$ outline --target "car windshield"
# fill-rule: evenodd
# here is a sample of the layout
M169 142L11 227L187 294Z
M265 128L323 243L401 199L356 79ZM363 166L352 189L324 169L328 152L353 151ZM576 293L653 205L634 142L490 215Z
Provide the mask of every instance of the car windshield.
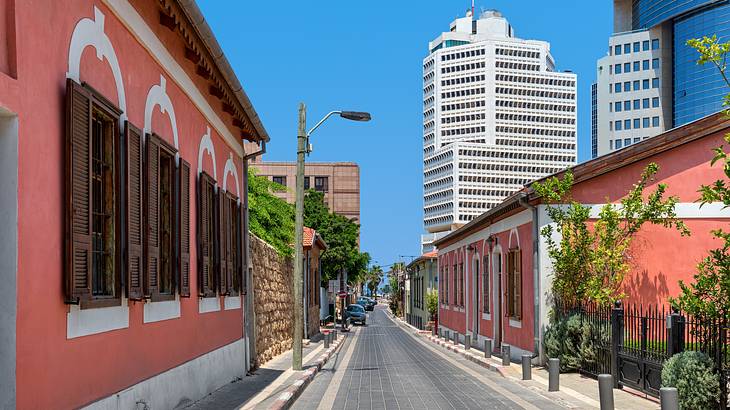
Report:
M347 310L350 311L362 312L363 310L363 308L361 306L357 305L351 305L349 306L348 306Z

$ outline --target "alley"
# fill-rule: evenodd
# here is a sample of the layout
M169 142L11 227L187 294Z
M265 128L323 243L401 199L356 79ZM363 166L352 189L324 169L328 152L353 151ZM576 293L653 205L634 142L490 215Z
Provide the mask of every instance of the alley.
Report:
M367 327L356 327L337 356L330 361L294 404L293 409L502 409L537 408L542 409L559 408L553 403L524 388L455 355L427 345L408 333L387 316L383 306L379 306L369 315Z

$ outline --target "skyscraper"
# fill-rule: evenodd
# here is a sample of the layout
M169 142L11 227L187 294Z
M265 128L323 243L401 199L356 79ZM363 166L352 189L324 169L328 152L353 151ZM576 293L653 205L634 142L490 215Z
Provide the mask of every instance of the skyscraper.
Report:
M722 0L614 0L614 34L610 37L607 55L597 61L596 98L591 102L596 115L592 116L592 156L596 157L716 112L720 110L726 87L720 75L711 64L700 66L696 64L698 53L686 44L689 39L715 35L726 42L730 37L730 2Z
M497 10L483 12L477 20L469 13L451 23L449 32L445 32L429 43L429 54L423 61L424 225L429 234L422 236L422 250L427 251L434 239L486 212L528 182L571 166L576 163L576 74L556 71L548 42L517 38L511 25Z

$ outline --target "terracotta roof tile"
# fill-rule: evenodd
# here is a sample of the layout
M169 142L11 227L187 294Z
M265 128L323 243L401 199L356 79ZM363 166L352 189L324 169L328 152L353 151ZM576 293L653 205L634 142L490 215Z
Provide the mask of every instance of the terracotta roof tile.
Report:
M303 246L306 247L312 247L315 234L315 230L308 227L303 227Z

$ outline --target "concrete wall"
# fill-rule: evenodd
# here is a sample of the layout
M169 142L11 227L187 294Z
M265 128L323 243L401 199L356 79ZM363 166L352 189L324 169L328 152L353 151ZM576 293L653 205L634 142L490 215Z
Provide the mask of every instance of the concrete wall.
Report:
M16 368L16 327L17 305L17 240L18 210L17 201L18 183L17 179L18 151L18 126L17 117L9 115L0 108L0 239L0 284L0 349L0 409L13 409L16 405L16 382L15 378Z
M251 235L251 242L253 269L253 280L252 289L254 293L255 328L256 336L256 365L260 365L291 348L293 315L293 266L291 258L284 258L277 254L275 249L256 236Z

